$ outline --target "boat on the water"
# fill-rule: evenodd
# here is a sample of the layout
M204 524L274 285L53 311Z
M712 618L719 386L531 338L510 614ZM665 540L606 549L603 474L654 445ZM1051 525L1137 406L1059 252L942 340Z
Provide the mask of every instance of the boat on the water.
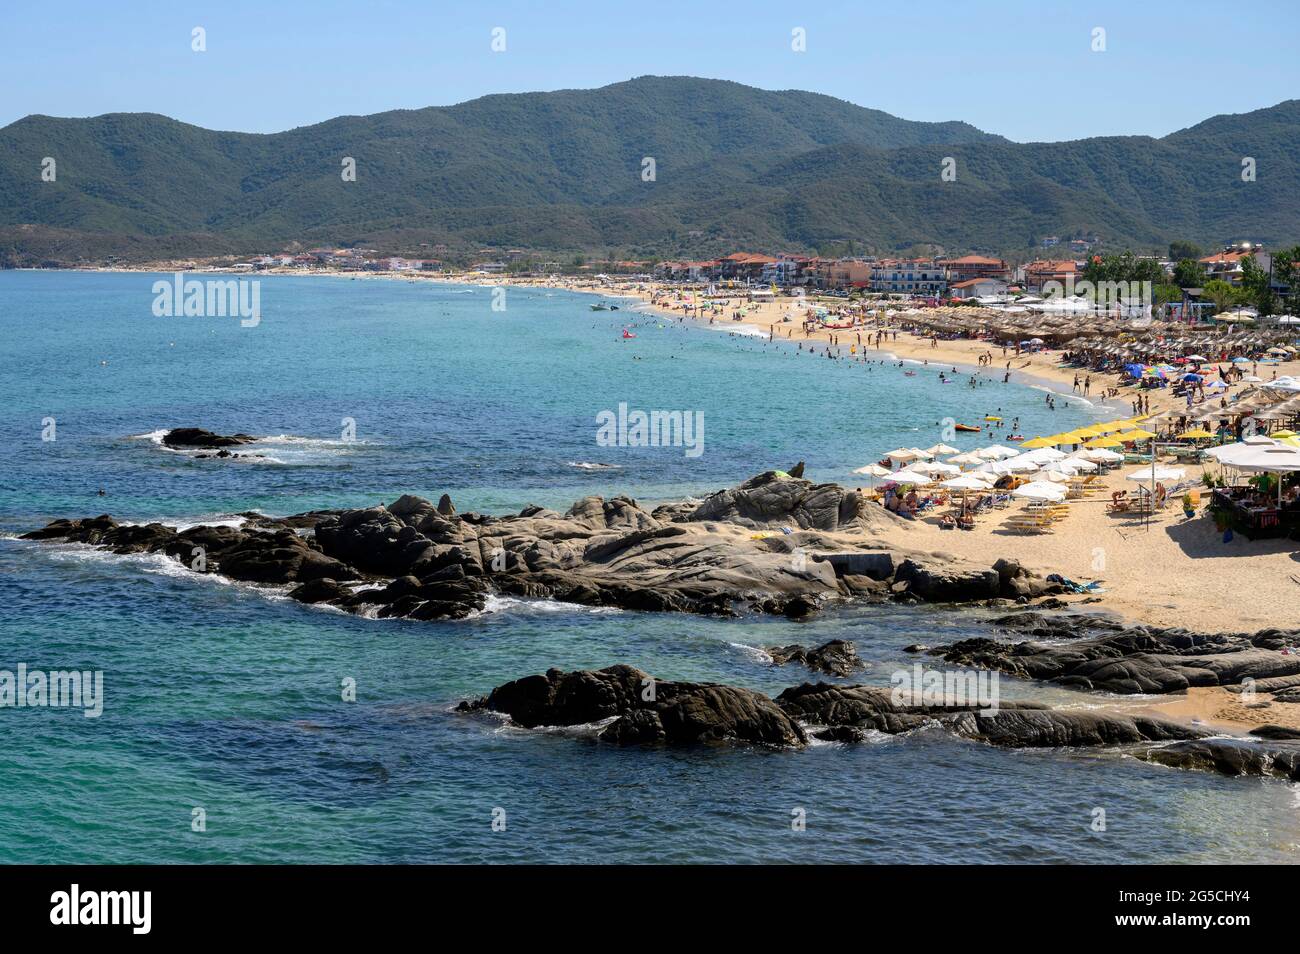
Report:
M961 432L980 432L982 427L976 426L961 424L954 424L954 430Z
M603 311L610 310L609 306L602 302L590 305L590 309L594 311Z

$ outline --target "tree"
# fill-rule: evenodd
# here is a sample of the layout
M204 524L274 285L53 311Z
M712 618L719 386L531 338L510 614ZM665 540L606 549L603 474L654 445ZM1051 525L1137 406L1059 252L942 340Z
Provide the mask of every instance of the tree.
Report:
M1300 314L1300 245L1287 249L1282 249L1273 254L1273 280L1288 287L1282 293L1282 303L1285 311L1292 314Z
M1200 287L1205 278L1205 273L1199 262L1191 258L1184 258L1178 262L1174 269L1174 280L1177 285L1182 288Z
M1154 286L1153 291L1154 304L1158 306L1170 303L1177 303L1183 301L1183 293L1182 288L1175 284L1160 284Z
M1203 286L1203 295L1213 302L1216 308L1216 312L1222 312L1228 310L1238 302L1238 292L1231 284L1219 279L1212 279Z
M1244 256L1241 261L1242 280L1241 285L1241 297L1244 302L1255 307L1260 316L1273 315L1275 308L1275 296L1271 287L1270 273L1259 265L1254 256Z
M1190 259L1194 261L1200 258L1202 254L1200 247L1189 241L1177 240L1170 243L1169 250L1169 260L1176 262L1180 262L1185 259Z

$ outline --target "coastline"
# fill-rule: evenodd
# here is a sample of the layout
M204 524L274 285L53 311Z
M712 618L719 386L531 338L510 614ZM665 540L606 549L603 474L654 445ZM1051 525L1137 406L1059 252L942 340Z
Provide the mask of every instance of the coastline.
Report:
M1105 513L1110 494L1125 488L1124 472L1134 468L1130 465L1106 476L1103 494L1071 503L1071 512L1056 533L1024 535L1000 527L1006 512L982 516L972 532L942 530L934 523L919 519L893 531L899 545L921 546L986 563L1008 555L1043 573L1059 573L1080 583L1100 582L1101 600L1081 609L1108 611L1132 622L1163 626L1183 626L1205 632L1243 632L1275 625L1293 611L1300 572L1287 541L1249 541L1239 538L1225 544L1205 514L1186 522L1176 501L1147 520L1118 517ZM593 281L552 281L497 279L480 275L416 275L284 269L265 272L271 274L496 287L500 285L566 291L638 301L638 314L649 314L727 331L726 323L698 321L653 300L660 287L653 284L624 288L602 286ZM897 340L883 341L878 355L957 367L969 373L1002 373L996 350L992 367L979 367L976 356L991 350L985 341L965 340L931 342L900 331ZM1061 367L1055 353L1043 352L1013 358L1012 383L1047 388L1067 399L1075 371ZM789 302L746 305L742 324L769 331L783 317ZM776 340L831 345L831 331ZM1152 414L1174 404L1163 389L1150 392ZM1123 410L1124 394L1112 402L1093 402L1099 414L1113 415ZM1224 601L1221 592L1250 591L1250 601ZM152 267L69 270L119 272L160 271ZM1186 467L1188 479L1198 480L1201 467ZM1077 606L1081 596L1065 602Z

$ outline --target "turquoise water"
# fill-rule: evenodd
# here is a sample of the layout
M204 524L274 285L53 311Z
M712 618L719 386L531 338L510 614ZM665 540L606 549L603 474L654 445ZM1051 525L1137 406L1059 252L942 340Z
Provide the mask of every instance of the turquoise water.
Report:
M820 744L800 753L725 747L686 751L615 750L577 732L525 732L449 712L456 701L528 672L631 662L663 678L711 679L776 692L807 674L766 667L751 646L852 637L871 666L863 679L886 685L907 644L959 638L979 631L969 613L898 608L847 609L804 623L592 611L548 602L496 601L482 618L446 624L367 620L292 603L279 594L189 575L162 560L19 542L10 536L57 516L110 512L123 519L212 520L254 507L275 514L449 492L460 509L514 510L529 502L564 506L583 494L625 492L647 501L716 489L764 468L807 460L814 479L854 481L850 471L895 446L936 443L943 417L1020 416L1029 432L1077 425L1101 412L1080 406L1047 410L1041 391L992 379L978 388L937 384L937 370L829 359L629 311L591 313L587 296L510 289L505 312L491 311L491 291L389 281L262 278L262 323L250 329L229 318L154 318L150 276L0 272L0 606L0 669L102 669L107 700L98 720L67 709L1 709L0 860L85 862L766 861L948 862L957 861L1291 861L1300 840L1293 790L1281 783L1176 771L1108 754L1002 751L926 731L852 747ZM704 412L705 449L598 447L594 416L623 402L634 408ZM215 461L164 451L148 435L183 424L272 436L255 460ZM1003 693L1094 705L1088 696L1003 683ZM1093 808L1106 808L1107 832L1090 831ZM340 682L356 679L357 702L340 701ZM807 811L807 831L790 830L793 808ZM194 808L206 811L206 832L190 830ZM46 417L56 419L56 441L40 440ZM342 419L355 420L356 441L342 441ZM988 443L985 435L958 435L958 447ZM506 831L492 831L495 808L505 809Z

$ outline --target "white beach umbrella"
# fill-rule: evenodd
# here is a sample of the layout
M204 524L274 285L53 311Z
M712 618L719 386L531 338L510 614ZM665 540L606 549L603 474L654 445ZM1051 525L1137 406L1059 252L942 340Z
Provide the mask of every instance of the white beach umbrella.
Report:
M1287 473L1300 471L1300 449L1288 446L1276 446L1274 447L1252 447L1232 461L1231 466L1239 470L1254 472L1262 472Z
M962 474L962 475L942 481L941 486L952 489L981 491L991 489L992 483L974 474Z
M925 484L933 482L929 475L916 471L905 469L891 474L889 479L897 482L901 484Z
M1100 448L1086 449L1080 451L1078 456L1085 456L1089 459L1095 461L1112 463L1124 460L1124 455L1106 448Z
M946 477L958 475L961 471L961 467L954 465L935 462L920 462L911 465L909 469L932 475L937 475Z
M906 462L919 459L922 455L912 449L904 448L899 448L887 453L884 457L895 461Z
M1139 482L1166 481L1172 481L1182 479L1185 475L1185 470L1181 468L1174 468L1158 466L1154 467L1145 467L1125 475L1126 479Z
M1048 463L1065 459L1067 455L1061 451L1048 447L1034 449L1021 454L1017 459L1024 460L1030 460L1041 463Z
M1011 493L1015 496L1031 500L1057 502L1062 502L1065 498L1065 491L1060 487L1047 481L1033 481L1014 489Z
M1072 469L1078 472L1093 472L1098 470L1098 465L1092 461L1076 455L1059 462L1063 465L1067 465Z
M1005 459L1017 456L1021 453L1018 449L1010 448L1003 445L992 445L973 452L985 460L990 460Z
M891 473L890 469L877 464L872 464L852 470L854 474L867 475L874 477L883 477L887 476Z
M925 450L931 456L943 456L960 453L960 449L948 445L943 443L938 443Z
M1042 466L1044 462L1027 459L1021 457L1017 457L998 462L1009 472L1014 473L1028 473L1037 470Z
M968 466L982 463L983 459L973 453L963 453L948 458L948 463Z

